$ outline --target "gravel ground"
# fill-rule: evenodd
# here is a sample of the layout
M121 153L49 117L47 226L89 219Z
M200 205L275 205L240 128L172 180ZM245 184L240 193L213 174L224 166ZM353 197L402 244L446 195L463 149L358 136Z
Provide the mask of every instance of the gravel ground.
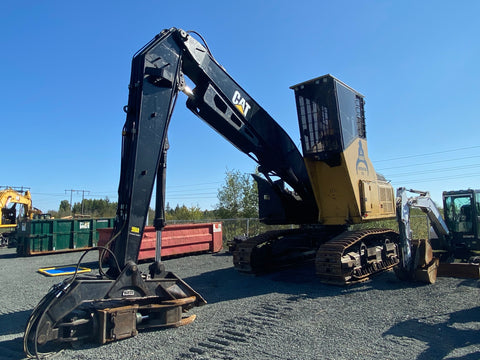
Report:
M166 269L175 273L205 297L209 304L190 310L198 316L194 323L177 329L142 332L136 337L101 346L94 344L76 344L54 355L54 359L226 359L386 359L451 359L474 360L480 359L480 327L479 280L439 278L436 284L428 286L399 282L393 272L384 273L365 283L349 287L337 287L320 284L314 275L313 264L259 277L239 274L233 269L231 255L224 253L192 256L165 261ZM53 284L61 281L64 277L46 277L36 272L41 267L76 264L81 253L58 254L17 259L14 249L0 248L1 293L0 298L0 359L24 359L22 340L24 327L32 309ZM96 271L97 254L88 253L83 264ZM146 269L148 264L141 264L141 269Z

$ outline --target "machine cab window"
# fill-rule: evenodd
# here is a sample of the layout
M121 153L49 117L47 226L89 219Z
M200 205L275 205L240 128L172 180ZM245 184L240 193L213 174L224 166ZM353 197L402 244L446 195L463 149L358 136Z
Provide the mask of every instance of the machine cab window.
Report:
M291 87L295 92L303 155L317 160L338 159L340 155L356 138L366 138L364 108L364 99L362 95L331 75L326 75Z
M453 194L444 197L444 213L445 219L449 228L456 232L468 234L473 234L474 226L477 221L475 214L475 198L470 194L457 195Z

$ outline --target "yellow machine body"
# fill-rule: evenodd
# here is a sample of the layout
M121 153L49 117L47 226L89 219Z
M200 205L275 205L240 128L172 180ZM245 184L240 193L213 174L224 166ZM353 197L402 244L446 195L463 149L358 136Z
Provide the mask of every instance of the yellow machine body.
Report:
M338 225L359 223L364 221L382 219L395 217L395 199L393 187L386 181L379 179L368 156L367 140L359 139L348 146L341 155L341 163L337 166L330 166L325 162L305 158L307 170L311 179L314 192L319 210L319 222L326 225Z

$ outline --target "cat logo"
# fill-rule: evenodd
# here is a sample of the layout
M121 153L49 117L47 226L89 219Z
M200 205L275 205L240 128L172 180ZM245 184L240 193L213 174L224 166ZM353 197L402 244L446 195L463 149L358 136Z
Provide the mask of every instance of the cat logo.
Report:
M249 103L245 100L238 91L235 91L233 96L232 101L233 103L242 114L246 117L246 116L248 112L251 107Z

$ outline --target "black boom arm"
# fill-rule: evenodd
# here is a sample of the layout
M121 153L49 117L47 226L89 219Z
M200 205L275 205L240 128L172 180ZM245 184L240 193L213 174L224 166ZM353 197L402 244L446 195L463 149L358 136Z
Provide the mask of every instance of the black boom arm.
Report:
M154 184L157 178L157 206L154 224L158 231L164 227L165 166L167 143L166 139L168 127L178 92L182 91L188 96L187 107L211 126L235 146L260 164L259 170L266 178L254 177L259 183L260 215L266 223L309 223L315 221L318 213L309 179L302 156L289 136L226 72L211 55L207 46L200 43L187 32L174 28L163 31L133 57L126 122L123 133L122 158L117 217L114 232L115 240L114 251L121 268L130 260L136 263ZM196 85L192 91L185 85L185 76ZM284 183L288 184L292 190L285 189ZM273 181L272 176L280 179Z

